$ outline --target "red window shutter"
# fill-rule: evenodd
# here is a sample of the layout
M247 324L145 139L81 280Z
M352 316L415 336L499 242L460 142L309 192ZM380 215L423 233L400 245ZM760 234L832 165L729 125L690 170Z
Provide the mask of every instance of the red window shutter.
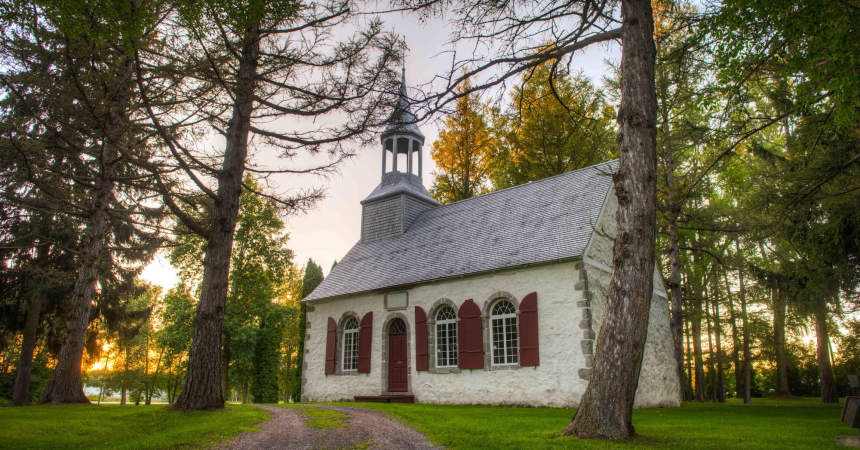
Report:
M479 369L483 368L483 339L481 315L480 310L472 299L468 299L460 306L458 314L458 345L459 367L466 369Z
M428 338L427 319L425 311L420 306L415 306L415 317L416 367L416 371L427 371L429 366L428 359Z
M524 297L519 307L519 353L520 366L539 366L539 361L538 323L537 308L537 296L536 292L532 292Z
M327 330L326 351L325 370L325 374L332 374L335 372L335 368L337 328L336 322L333 318L329 317L328 320Z
M371 365L370 362L371 358L372 336L372 330L373 314L372 311L365 314L360 323L358 340L359 339L358 351L357 372L362 373L369 373Z

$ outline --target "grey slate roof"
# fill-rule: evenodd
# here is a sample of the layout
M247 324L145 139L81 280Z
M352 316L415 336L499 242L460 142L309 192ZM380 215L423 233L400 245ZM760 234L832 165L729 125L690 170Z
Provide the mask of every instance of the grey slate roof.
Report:
M438 203L427 191L421 183L419 177L413 174L402 172L388 172L383 175L381 183L360 203L365 203L382 198L402 193L407 193L438 206Z
M355 245L324 280L305 300L315 300L394 287L524 265L574 258L582 255L591 235L612 182L608 174L617 169L617 161L612 161L431 209L418 216L408 230L399 236Z

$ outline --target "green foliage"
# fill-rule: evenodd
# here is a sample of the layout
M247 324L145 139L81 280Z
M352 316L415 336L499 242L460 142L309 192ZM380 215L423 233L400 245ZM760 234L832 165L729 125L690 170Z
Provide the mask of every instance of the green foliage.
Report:
M856 395L859 393L851 391L847 375L852 374L860 376L860 320L855 319L846 321L845 326L848 332L836 338L839 350L835 363L835 372L838 393L845 395Z
M179 366L190 345L193 328L193 319L195 300L182 284L169 290L161 300L160 317L162 327L156 335L156 340L159 346L165 349L165 359L168 365Z
M495 116L493 122L493 147L491 179L494 189L501 189L563 173L612 159L617 149L613 127L615 111L605 100L603 92L593 86L589 79L582 74L570 74L566 70L554 67L555 60L550 60L523 74L520 86L514 89L510 102L505 111Z
M255 24L259 24L263 28L275 28L294 17L298 11L306 6L299 2L274 2L262 0L186 0L178 4L185 26L192 29L197 29L216 23L226 25L235 30L246 30Z
M309 295L324 279L322 268L311 259L309 259L306 265L302 283L301 298L303 299ZM332 268L334 270L334 264Z
M270 310L263 313L257 333L254 351L254 364L251 391L256 403L278 403L278 385L280 361L278 349L283 333L284 318L287 312L275 305L271 305Z
M382 411L425 433L435 444L449 448L628 448L702 448L707 449L742 448L761 449L784 448L818 448L832 446L836 435L857 433L837 420L839 406L817 406L814 399L783 402L755 399L750 406L735 401L725 405L689 403L680 408L634 409L633 417L638 437L631 442L622 443L599 440L584 440L563 436L561 432L570 421L576 409L564 408L522 408L479 406L453 406L422 404L395 404L367 403L360 406Z
M293 281L297 273L292 263L293 252L287 246L289 235L283 232L284 224L278 215L277 205L247 190L241 194L231 261L230 281L225 314L222 358L228 366L229 388L244 394L250 390L257 402L277 401L283 343L287 337L295 339L294 335L288 332L288 323L295 320L294 306L286 304L294 299L297 283ZM197 289L202 279L202 262L205 249L205 240L194 234L182 234L170 255L172 264L179 269L182 282L187 291ZM262 190L257 182L249 177L244 181L252 190ZM295 343L289 343L286 347L295 349Z
M813 397L820 396L821 387L819 380L819 371L814 342L792 341L786 344L788 378L792 395L807 397ZM777 383L776 367L772 365L764 366L757 373L757 381L761 388L764 395L771 395L776 391Z
M722 2L711 20L710 29L715 38L715 49L722 82L744 84L758 71L767 71L782 79L791 79L796 83L798 102L802 107L824 101L834 107L833 115L836 122L849 127L856 127L855 113L860 104L860 47L860 40L856 39L856 25L860 19L860 9L843 2L824 0L732 0Z
M152 448L208 447L220 441L232 438L239 433L258 429L256 425L268 418L267 412L259 408L229 405L224 409L212 411L188 412L171 411L162 406L122 407L112 405L42 405L25 408L0 408L0 440L5 448ZM50 432L34 432L34 430L50 430Z
M29 389L29 402L36 402L49 382L52 372L52 368L48 365L50 361L48 356L44 350L34 356ZM11 400L15 381L16 373L15 371L7 373L0 373L0 398Z

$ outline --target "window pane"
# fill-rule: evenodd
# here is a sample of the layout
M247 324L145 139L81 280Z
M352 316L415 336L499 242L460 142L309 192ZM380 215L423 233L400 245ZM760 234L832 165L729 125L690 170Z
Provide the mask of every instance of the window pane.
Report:
M518 335L516 309L511 302L503 300L495 304L491 311L491 328L493 351L493 364L518 364Z
M357 366L358 350L358 341L357 337L358 333L357 330L349 330L344 332L344 343L343 366L343 370L348 371L356 370Z
M457 365L456 328L456 322L446 322L436 324L437 367L451 367Z

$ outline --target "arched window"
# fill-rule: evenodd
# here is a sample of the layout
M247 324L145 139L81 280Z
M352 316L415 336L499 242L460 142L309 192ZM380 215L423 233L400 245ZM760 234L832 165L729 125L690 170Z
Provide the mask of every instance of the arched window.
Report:
M501 300L492 306L490 321L491 328L492 362L493 365L514 365L518 364L518 341L517 318L516 309L512 303L506 300Z
M359 345L358 341L359 327L358 320L354 317L348 317L343 323L343 371L353 371L357 370L358 353Z
M458 363L457 344L457 315L453 308L446 305L439 309L436 315L436 368L457 367Z

